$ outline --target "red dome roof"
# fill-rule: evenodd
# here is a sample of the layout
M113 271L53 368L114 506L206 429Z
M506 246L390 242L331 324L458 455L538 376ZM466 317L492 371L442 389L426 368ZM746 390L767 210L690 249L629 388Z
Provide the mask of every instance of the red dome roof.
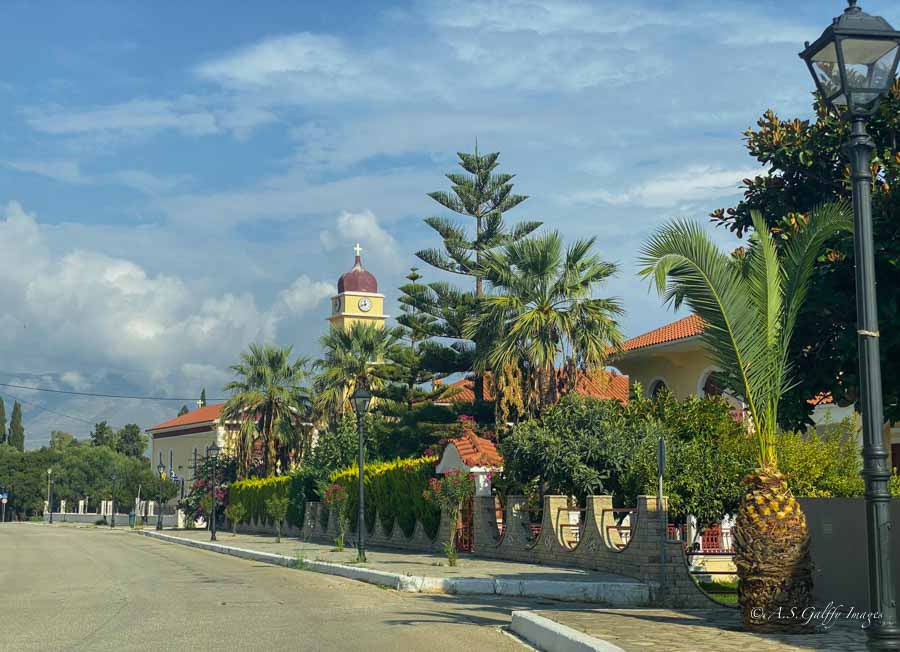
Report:
M338 293L349 292L358 292L377 293L377 280L372 274L362 268L361 258L358 254L355 259L354 267L339 278L337 286Z

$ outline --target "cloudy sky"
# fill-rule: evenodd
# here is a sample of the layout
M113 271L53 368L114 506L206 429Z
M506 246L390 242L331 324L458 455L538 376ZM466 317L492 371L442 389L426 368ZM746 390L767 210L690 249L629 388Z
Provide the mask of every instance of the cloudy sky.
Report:
M633 273L639 242L672 215L705 219L710 209L734 203L739 182L758 169L742 147L741 132L770 106L784 116L809 117L811 81L796 53L842 9L842 2L710 0L706 2L532 0L404 3L314 2L223 3L198 1L188 3L110 2L4 3L0 36L0 186L0 382L77 391L196 397L201 386L218 398L229 366L249 341L271 340L315 356L337 277L352 265L352 244L361 241L365 265L375 274L394 314L396 289L418 250L437 241L421 219L441 211L424 193L445 188L458 150L500 151L503 170L517 173L516 190L531 197L509 219L540 219L569 238L596 236L601 254L622 264L622 273L603 292L624 298L626 334L637 334L671 318ZM9 411L12 396L24 402L29 447L45 443L52 428L86 435L98 419L148 425L174 415L180 405L63 397L1 387ZM900 12L892 0L868 0L863 7L900 25ZM721 243L734 244L730 234L717 232Z

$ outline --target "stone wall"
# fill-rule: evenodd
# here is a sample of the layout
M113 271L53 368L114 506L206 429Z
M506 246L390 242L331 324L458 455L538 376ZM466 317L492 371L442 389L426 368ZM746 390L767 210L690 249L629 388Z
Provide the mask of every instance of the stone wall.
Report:
M641 580L649 584L654 604L691 608L708 608L713 604L697 586L689 574L687 558L679 541L663 541L666 501L663 497L663 510L659 511L656 496L639 496L636 512L631 514L631 535L626 545L620 540L615 523L611 496L589 496L578 543L573 544L561 517L568 514L566 496L545 496L540 535L532 539L530 532L526 497L512 496L507 499L502 537L498 528L493 497L474 497L474 537L473 554L478 557L560 566L569 566L619 575ZM407 536L396 522L386 528L376 513L374 527L366 532L367 545L440 553L450 530L444 513L434 540L428 537L418 521L411 536ZM321 503L308 501L302 528L285 528L283 534L304 540L325 543L332 543L337 535L336 523ZM275 530L271 524L260 523L242 524L237 531L272 534ZM351 548L356 542L355 533L349 531L344 544Z

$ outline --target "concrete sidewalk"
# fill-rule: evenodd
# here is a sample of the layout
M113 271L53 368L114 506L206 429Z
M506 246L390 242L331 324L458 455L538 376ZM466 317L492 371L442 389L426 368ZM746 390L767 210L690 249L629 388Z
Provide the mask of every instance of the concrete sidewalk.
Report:
M229 532L219 532L216 544L210 544L208 531L201 530L164 530L160 538L171 543L181 543L214 551L281 565L296 565L299 559L306 569L389 586L405 591L476 595L504 595L596 603L614 606L643 606L650 602L650 587L640 581L606 573L591 572L579 569L480 559L462 555L457 567L448 567L445 557L435 554L381 548L367 549L367 563L356 564L356 550L350 547L339 553L331 546L285 538L278 544L272 536L242 534L233 535ZM142 534L153 537L160 537L156 530L144 530Z
M848 620L831 621L829 630L811 634L766 634L743 631L740 614L736 608L723 608L707 610L631 609L616 609L542 610L528 613L538 617L542 617L587 636L596 642L629 652L687 652L723 650L739 650L743 652L791 652L821 650L836 652L866 652L866 636L859 623ZM611 649L601 647L583 649Z

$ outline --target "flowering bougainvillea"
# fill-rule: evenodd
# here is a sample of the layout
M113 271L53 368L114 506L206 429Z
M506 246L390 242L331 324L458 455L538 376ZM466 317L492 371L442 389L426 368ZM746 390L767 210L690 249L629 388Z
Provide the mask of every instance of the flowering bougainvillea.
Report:
M327 485L322 493L322 499L324 503L328 508L330 513L337 519L338 533L335 544L338 551L344 550L344 541L348 523L348 519L347 508L349 496L347 489L342 485L334 482L333 484Z

